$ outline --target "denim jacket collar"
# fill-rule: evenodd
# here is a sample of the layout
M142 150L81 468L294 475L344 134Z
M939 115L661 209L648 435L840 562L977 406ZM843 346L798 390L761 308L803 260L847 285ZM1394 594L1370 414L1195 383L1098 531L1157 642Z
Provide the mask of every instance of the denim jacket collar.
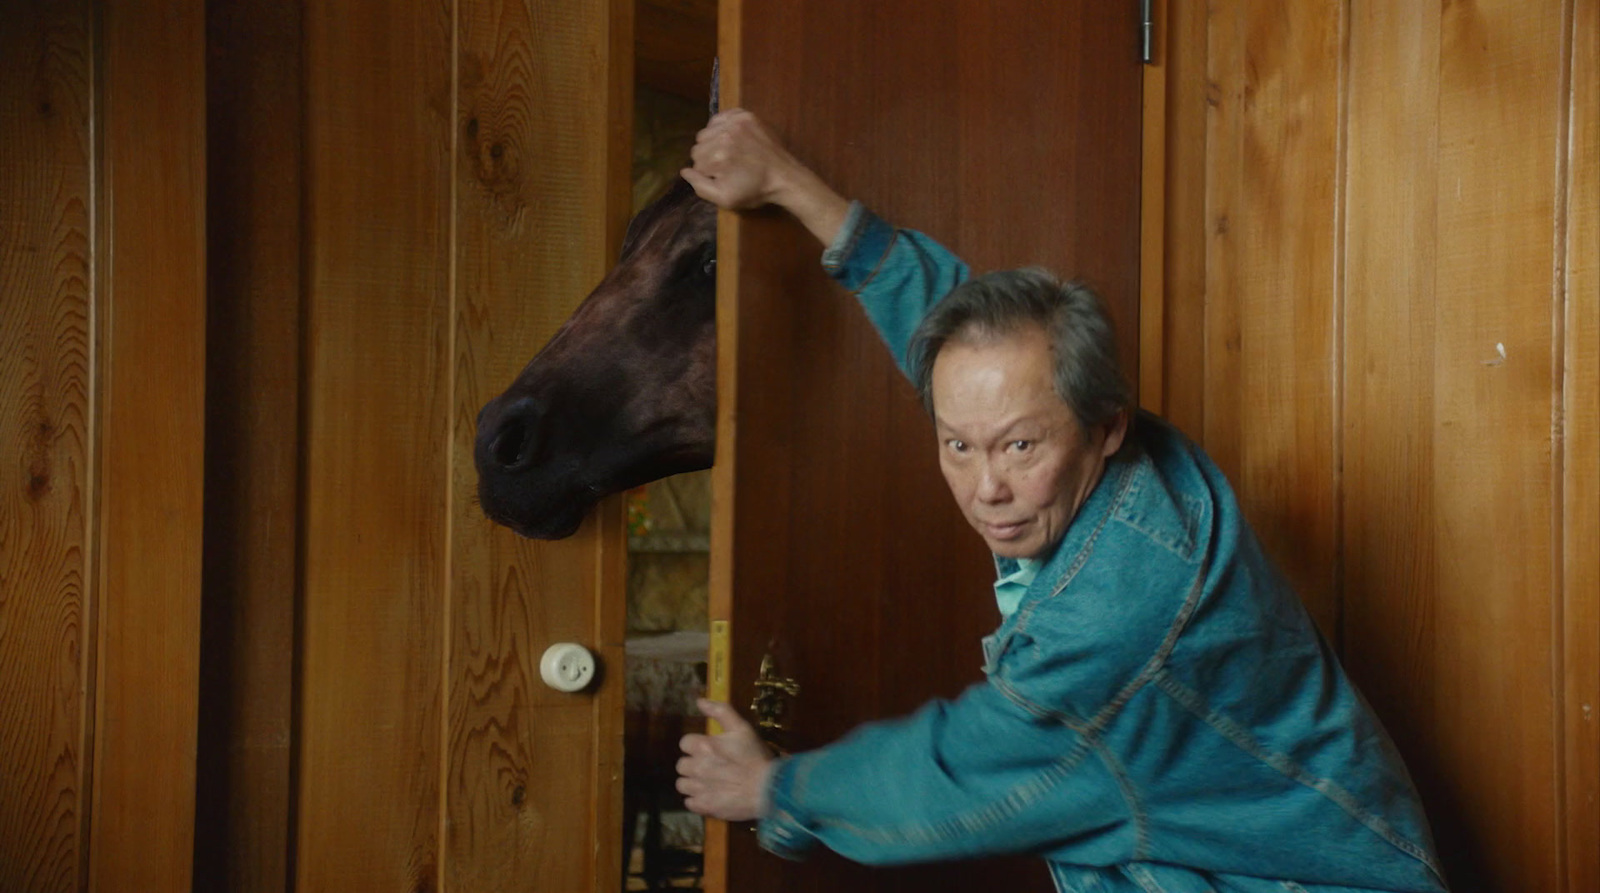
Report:
M1021 619L1037 604L1060 593L1091 553L1098 534L1113 515L1118 504L1128 492L1138 465L1138 449L1130 436L1125 446L1108 461L1100 479L1074 517L1060 543L1043 561L1043 565L1015 611L1003 618L995 631L981 640L984 660L983 669L986 675L992 673L1012 633ZM1004 577L1018 570L1017 560L993 554L997 577Z

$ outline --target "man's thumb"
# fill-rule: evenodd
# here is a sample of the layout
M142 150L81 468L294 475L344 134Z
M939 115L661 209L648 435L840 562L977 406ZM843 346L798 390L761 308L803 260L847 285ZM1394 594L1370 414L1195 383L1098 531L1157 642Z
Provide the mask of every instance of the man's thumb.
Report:
M729 705L725 703L706 699L699 699L697 706L705 716L718 722L723 728L726 733L748 728L748 723Z
M680 176L687 181L700 197L716 204L716 200L711 193L714 189L715 179L691 167L687 167L680 170Z

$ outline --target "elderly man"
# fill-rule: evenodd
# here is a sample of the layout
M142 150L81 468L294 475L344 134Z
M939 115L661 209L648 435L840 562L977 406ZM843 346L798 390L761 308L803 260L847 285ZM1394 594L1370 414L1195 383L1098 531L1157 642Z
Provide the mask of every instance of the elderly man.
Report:
M774 760L748 725L726 704L700 703L727 732L683 739L679 787L694 811L731 821L758 819L761 844L790 858L819 843L860 862L897 863L1010 852L1041 853L1060 890L1147 893L1312 893L1444 890L1423 811L1399 756L1245 522L1227 482L1201 450L1155 416L1133 413L1103 306L1092 292L1032 269L971 277L960 260L920 233L894 228L837 194L794 159L752 115L736 110L718 115L700 135L686 177L701 196L727 209L783 206L823 242L826 269L858 298L933 415L942 472L963 513L996 556L1001 626L984 642L986 679L953 701L933 701L908 718L866 725L823 749Z

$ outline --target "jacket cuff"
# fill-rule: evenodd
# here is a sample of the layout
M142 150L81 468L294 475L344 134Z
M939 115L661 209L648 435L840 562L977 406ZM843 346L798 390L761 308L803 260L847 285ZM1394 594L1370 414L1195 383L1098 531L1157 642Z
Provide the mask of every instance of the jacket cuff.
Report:
M760 821L757 827L758 842L761 847L778 856L792 860L802 859L817 843L817 839L802 823L798 806L793 797L796 769L793 757L781 759L772 773L768 791L770 807L767 816Z
M858 201L852 201L844 222L834 240L822 254L822 264L825 271L849 291L856 292L874 277L896 238L896 230Z

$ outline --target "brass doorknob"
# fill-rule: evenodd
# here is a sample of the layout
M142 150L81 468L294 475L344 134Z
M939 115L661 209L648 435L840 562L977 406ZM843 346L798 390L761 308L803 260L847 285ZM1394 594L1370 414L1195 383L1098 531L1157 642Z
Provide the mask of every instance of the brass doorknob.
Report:
M772 656L766 653L763 657L755 682L756 693L750 705L750 709L762 734L770 743L775 734L786 730L785 715L788 710L787 698L797 697L801 687L795 679L778 676Z

